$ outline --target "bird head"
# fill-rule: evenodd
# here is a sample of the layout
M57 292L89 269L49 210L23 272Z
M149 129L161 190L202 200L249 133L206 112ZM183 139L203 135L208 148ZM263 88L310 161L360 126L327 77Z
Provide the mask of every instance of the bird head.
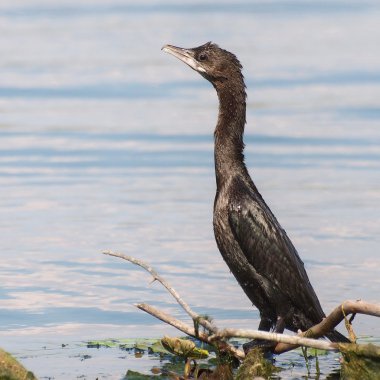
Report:
M182 48L169 45L165 45L162 50L176 57L188 65L216 86L220 83L235 79L242 79L242 75L241 72L242 66L235 55L221 48L213 43L209 42L196 48Z

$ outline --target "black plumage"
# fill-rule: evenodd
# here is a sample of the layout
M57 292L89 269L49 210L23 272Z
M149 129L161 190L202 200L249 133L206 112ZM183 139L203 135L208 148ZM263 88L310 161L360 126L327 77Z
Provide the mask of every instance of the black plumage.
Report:
M213 220L215 237L219 249L224 259L245 293L259 310L261 318L259 328L268 331L272 328L277 332L283 332L284 328L294 331L305 330L320 322L325 316L315 292L308 278L304 265L291 241L263 199L249 175L244 162L244 149L243 136L246 119L246 95L244 79L241 71L242 67L236 56L212 43L207 43L196 48L185 49L167 45L162 49L180 59L212 83L217 92L219 100L219 114L214 134L215 140L215 167L217 190L214 205L214 215ZM348 341L345 337L336 331L327 334L329 339L335 341Z

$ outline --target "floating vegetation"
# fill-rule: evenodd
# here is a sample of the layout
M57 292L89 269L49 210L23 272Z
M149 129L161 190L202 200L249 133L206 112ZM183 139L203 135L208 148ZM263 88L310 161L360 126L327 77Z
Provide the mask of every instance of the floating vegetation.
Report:
M159 360L159 364L155 363L151 368L147 367L147 373L136 372L131 369L127 370L124 379L130 380L149 379L168 379L179 380L183 379L236 380L250 379L256 376L264 378L281 378L279 372L284 373L291 371L293 375L318 377L326 374L326 361L331 360L326 357L333 354L326 350L311 348L304 349L300 347L287 354L283 357L282 355L273 360L269 359L259 350L251 350L241 365L233 361L231 357L224 352L220 352L214 347L188 337L180 338L165 337L161 339L110 339L98 341L90 341L86 343L88 348L114 348L126 351L136 358L142 358L145 354L149 360ZM337 366L330 374L334 378L338 378L341 371L341 379L361 379L365 380L380 379L380 347L370 343L368 344L339 344L339 349L343 357L340 369L337 355L336 360ZM240 346L247 340L237 339L229 342L235 346Z
M160 353L167 353L167 351L162 347L160 339L134 338L128 338L126 339L117 339L95 340L91 340L86 343L87 348L118 348L130 352L139 352Z
M123 380L136 380L159 379L167 379L169 378L165 375L154 375L156 374L148 375L139 373L139 372L128 370Z

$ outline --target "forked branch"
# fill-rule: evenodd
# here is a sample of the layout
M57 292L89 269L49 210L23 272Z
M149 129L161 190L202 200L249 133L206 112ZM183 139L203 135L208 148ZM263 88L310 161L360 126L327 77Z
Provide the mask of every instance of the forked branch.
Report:
M141 260L132 257L124 254L111 251L103 251L103 255L104 254L116 257L121 258L128 261L141 267L150 273L153 277L154 281L156 280L160 282L169 292L175 299L178 303L193 320L196 321L205 328L211 332L216 333L217 329L208 321L204 319L198 314L191 309L187 303L183 300L175 289L161 276L149 265Z
M262 339L277 342L273 352L279 354L293 349L301 345L304 346L328 350L339 350L339 344L315 339L324 336L331 331L346 317L351 314L365 314L380 317L380 305L376 304L372 304L361 300L355 301L346 301L337 307L322 321L305 332L292 336L255 330L229 329L220 330L214 325L192 310L189 306L172 286L149 265L142 261L124 254L110 251L103 251L104 254L124 259L143 268L153 276L153 279L158 281L164 286L191 318L205 328L209 333L196 331L195 328L147 304L141 304L135 305L140 309L169 324L188 335L196 338L207 343L217 344L221 350L223 349L240 360L245 358L244 352L229 344L224 340L234 337L240 337L252 339ZM314 339L305 338L312 336Z

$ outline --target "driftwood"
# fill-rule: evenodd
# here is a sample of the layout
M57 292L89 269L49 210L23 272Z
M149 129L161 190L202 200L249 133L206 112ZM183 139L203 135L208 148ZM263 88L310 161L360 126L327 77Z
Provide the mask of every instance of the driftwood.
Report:
M124 259L145 269L153 276L153 281L159 281L169 292L192 319L196 323L203 327L205 331L196 331L199 330L150 305L142 303L136 305L136 307L169 324L188 335L207 343L215 344L221 349L228 352L233 356L240 360L245 358L245 353L224 340L234 337L239 337L253 339L262 339L277 342L273 352L279 354L293 349L299 346L309 347L327 350L340 350L341 344L315 339L323 336L328 332L332 330L344 319L348 328L355 314L365 314L373 316L380 317L380 305L368 303L360 300L356 301L346 301L337 307L321 322L305 332L301 332L295 336L286 335L254 330L230 329L219 329L213 324L192 310L171 285L164 279L149 265L142 261L121 253L109 251L103 251L104 254ZM347 315L352 315L351 320L347 320ZM313 339L304 337L313 337Z

